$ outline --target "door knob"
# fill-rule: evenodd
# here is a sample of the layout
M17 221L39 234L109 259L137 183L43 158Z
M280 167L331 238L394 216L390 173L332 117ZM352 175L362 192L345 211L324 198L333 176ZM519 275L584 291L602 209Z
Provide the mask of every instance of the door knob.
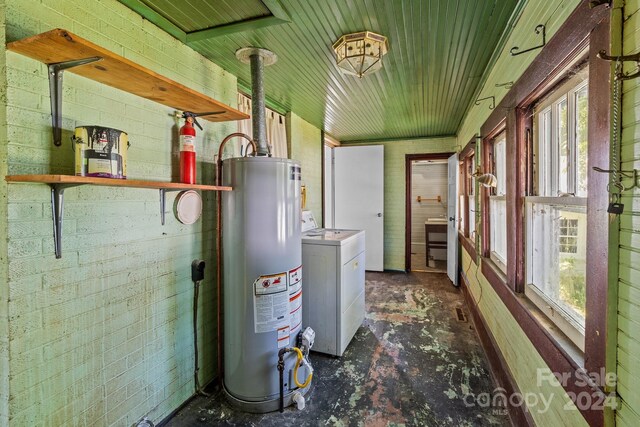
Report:
M382 213L378 213L377 216L378 217L382 217Z
M455 221L455 218L453 217L449 217L449 221Z

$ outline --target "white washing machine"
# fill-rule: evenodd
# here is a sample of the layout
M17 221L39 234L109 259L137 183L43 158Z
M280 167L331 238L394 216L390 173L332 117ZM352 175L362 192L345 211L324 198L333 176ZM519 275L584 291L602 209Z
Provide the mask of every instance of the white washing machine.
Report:
M311 211L302 211L302 265L304 290L303 295L303 324L312 328L316 333L313 351L337 356L341 356L365 318L365 232L361 230L319 229Z

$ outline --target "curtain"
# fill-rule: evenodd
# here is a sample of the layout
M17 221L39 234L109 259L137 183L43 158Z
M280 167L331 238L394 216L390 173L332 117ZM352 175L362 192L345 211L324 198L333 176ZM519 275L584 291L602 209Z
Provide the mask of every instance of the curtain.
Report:
M273 157L288 158L287 142L286 137L286 124L285 117L266 107L266 121L267 143ZM251 115L251 99L242 93L238 93L238 109L242 112ZM238 121L238 131L246 134L253 138L252 129L252 123L251 119ZM234 144L234 155L237 156L243 155L246 151L248 142L242 141L242 152L239 144Z
M271 152L273 157L288 158L286 134L285 117L267 108L266 115L267 136L269 143Z

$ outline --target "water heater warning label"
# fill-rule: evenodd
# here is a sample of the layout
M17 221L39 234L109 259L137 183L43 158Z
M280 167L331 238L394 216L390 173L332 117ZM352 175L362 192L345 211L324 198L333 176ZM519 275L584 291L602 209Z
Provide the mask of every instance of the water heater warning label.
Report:
M279 274L260 276L254 282L254 323L255 333L272 332L281 328L290 326L290 320L288 283L287 271Z

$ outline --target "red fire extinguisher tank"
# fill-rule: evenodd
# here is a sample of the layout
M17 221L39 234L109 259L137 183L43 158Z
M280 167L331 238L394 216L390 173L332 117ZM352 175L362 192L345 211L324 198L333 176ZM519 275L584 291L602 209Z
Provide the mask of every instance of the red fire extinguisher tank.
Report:
M196 162L195 141L196 131L193 126L194 118L190 115L185 115L185 124L179 129L180 147L180 182L188 184L196 184Z

